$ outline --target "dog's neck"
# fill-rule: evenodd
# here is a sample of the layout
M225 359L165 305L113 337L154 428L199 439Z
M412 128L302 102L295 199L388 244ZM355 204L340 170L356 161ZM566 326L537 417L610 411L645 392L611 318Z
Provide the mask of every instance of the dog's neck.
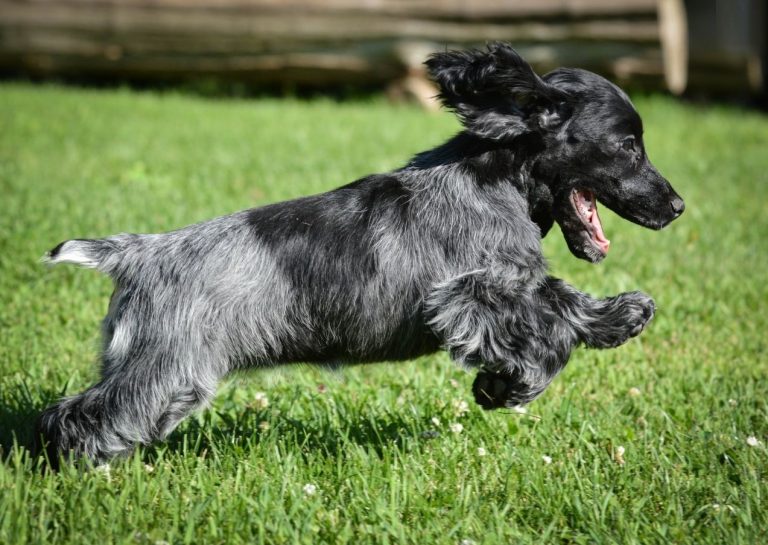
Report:
M444 180L449 177L462 183L469 183L481 186L505 183L513 185L529 204L529 211L531 218L540 228L542 237L547 233L553 224L552 213L552 197L548 185L537 180L534 174L536 161L544 146L541 138L536 135L523 135L511 141L495 141L478 137L464 130L437 148L417 154L402 170L413 172L421 184L428 180ZM434 170L434 174L427 173Z

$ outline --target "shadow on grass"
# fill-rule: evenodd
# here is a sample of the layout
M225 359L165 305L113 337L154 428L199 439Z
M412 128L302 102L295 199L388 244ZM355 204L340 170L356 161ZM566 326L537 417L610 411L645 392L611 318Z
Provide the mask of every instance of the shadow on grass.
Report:
M409 449L423 442L439 437L441 432L435 429L428 416L422 418L394 411L374 414L366 411L365 407L349 408L345 415L335 414L331 408L328 413L308 417L307 421L246 406L239 410L217 413L210 409L186 421L165 440L144 448L143 456L151 461L165 454L204 456L210 452L230 450L236 453L254 449L264 442L276 444L306 456L310 454L331 457L343 456L350 445L359 445L381 458L387 451ZM17 447L31 453L36 419L45 407L62 396L62 391L42 390L34 396L23 382L20 387L0 396L0 459L4 459ZM269 428L259 425L269 421Z
M45 407L61 396L61 392L50 390L41 390L37 396L32 395L26 383L22 383L19 388L9 392L4 392L0 397L0 459L4 459L12 450L15 445L30 452L34 441L34 431L36 419Z
M359 445L382 458L389 449L404 450L412 448L418 444L439 437L441 432L434 429L429 419L391 413L373 418L363 410L354 418L339 424L331 421L330 415L318 422L316 416L308 422L282 415L269 418L267 412L246 408L236 417L219 415L219 422L211 423L207 415L187 423L180 429L172 433L164 443L147 449L144 454L151 459L157 459L161 450L168 454L191 454L204 457L209 452L227 450L238 451L255 449L263 442L275 443L305 455L309 454L330 457L343 456L350 445ZM258 423L271 421L269 429L261 429Z

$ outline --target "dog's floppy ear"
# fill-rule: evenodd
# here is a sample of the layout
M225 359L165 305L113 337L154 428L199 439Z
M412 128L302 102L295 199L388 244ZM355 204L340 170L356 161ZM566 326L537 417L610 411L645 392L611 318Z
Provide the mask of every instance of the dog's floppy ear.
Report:
M510 139L528 132L549 128L559 122L558 105L565 101L566 95L543 81L512 47L504 43L494 43L488 45L486 50L445 51L432 54L425 63L430 74L440 89L439 97L445 106L455 111L467 129L478 136L495 140Z

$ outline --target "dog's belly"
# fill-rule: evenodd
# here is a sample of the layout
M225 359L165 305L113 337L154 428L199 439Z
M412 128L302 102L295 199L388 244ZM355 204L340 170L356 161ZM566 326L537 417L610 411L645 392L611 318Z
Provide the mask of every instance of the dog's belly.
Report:
M350 309L336 315L316 315L308 327L302 327L283 345L284 349L277 359L276 363L291 363L300 362L326 364L331 365L406 360L437 351L440 347L440 341L430 328L425 324L420 312L409 315L404 313L402 309L385 309L376 315Z

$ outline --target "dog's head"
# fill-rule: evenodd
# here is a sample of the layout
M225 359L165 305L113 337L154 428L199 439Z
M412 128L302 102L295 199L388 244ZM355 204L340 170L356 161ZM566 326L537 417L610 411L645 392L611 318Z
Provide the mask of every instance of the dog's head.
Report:
M642 122L627 95L608 80L585 70L561 68L541 78L508 44L490 44L486 50L452 51L433 54L426 62L428 70L440 88L440 97L444 104L455 111L468 132L480 138L494 141L499 145L527 142L526 149L535 150L530 159L531 176L536 186L530 193L537 196L531 207L533 217L545 233L553 221L557 221L573 255L596 263L605 257L610 244L604 234L597 210L597 200L622 217L645 227L656 229L664 227L683 212L685 203L649 161L644 148Z

